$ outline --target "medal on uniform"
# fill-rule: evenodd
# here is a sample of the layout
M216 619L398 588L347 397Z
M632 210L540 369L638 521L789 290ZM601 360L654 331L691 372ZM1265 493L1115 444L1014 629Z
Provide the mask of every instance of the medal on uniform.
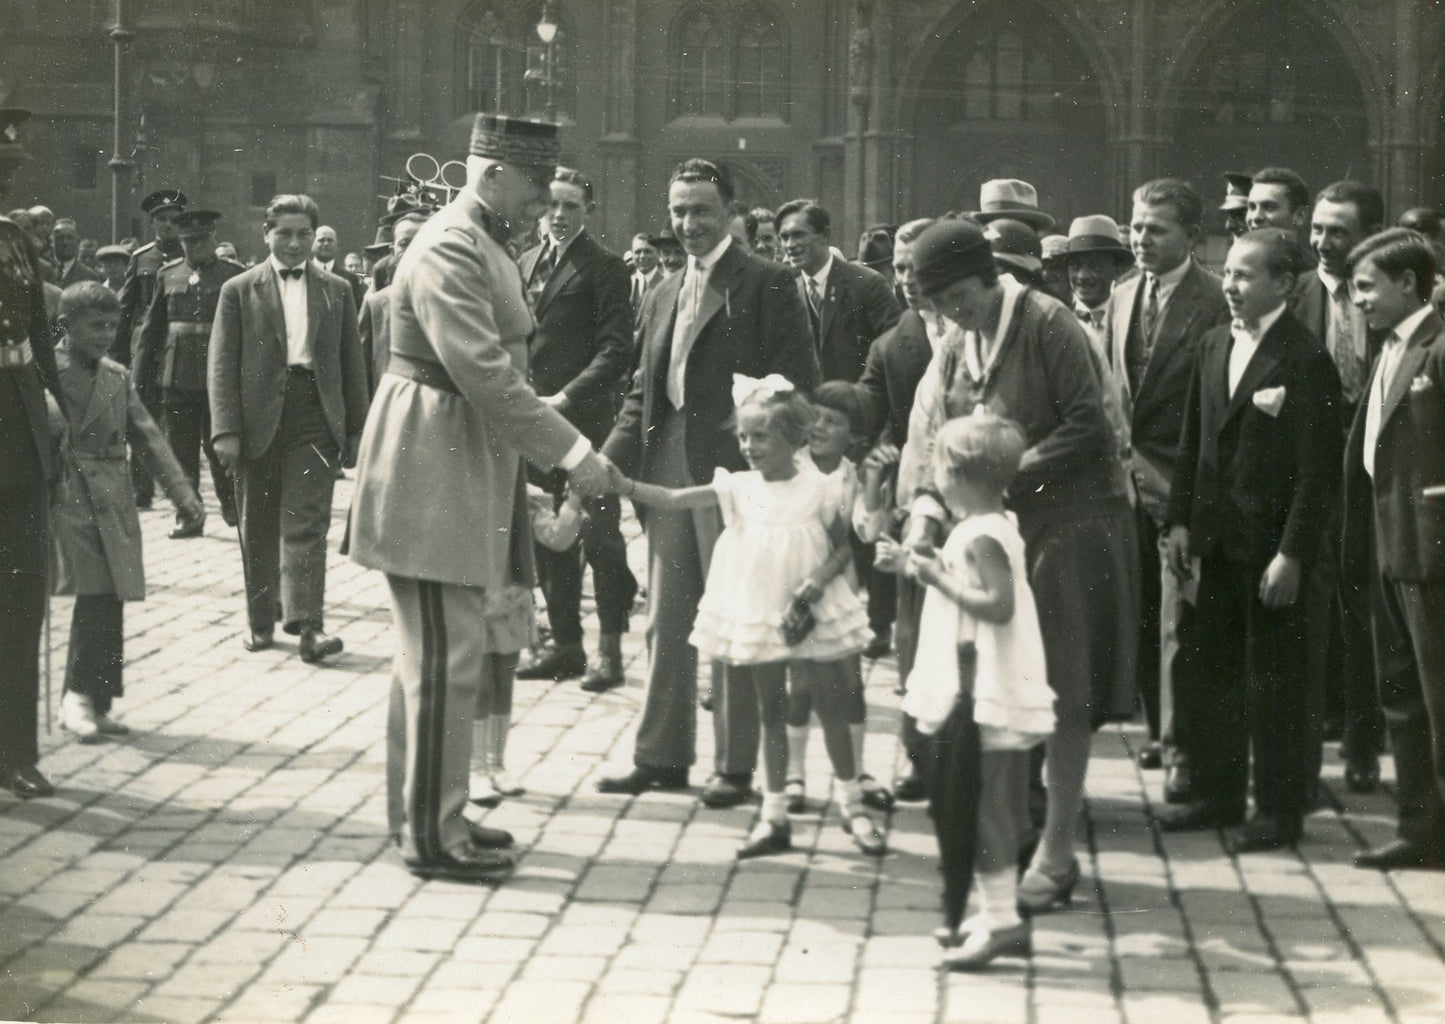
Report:
M198 273L193 272L193 274L189 277L188 282L191 285L196 285L200 283L200 278Z

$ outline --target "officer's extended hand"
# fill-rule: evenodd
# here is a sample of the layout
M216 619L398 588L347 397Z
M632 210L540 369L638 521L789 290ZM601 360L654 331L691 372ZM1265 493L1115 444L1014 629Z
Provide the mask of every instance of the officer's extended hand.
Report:
M241 449L241 442L239 436L235 434L226 434L216 439L213 444L216 456L228 473L235 475L239 468Z
M594 497L611 493L612 484L608 469L611 464L607 458L594 451L590 451L569 473L569 480L572 489L583 498Z

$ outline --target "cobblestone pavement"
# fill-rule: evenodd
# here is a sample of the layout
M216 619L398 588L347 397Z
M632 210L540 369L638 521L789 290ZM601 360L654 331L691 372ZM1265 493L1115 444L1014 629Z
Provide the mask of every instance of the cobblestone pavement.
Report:
M1328 806L1311 816L1299 851L1230 859L1215 834L1162 837L1150 823L1162 779L1133 766L1139 727L1109 728L1097 737L1081 834L1084 878L1070 911L1036 919L1032 960L999 962L979 976L939 973L932 938L939 889L933 835L920 805L902 805L890 818L890 855L878 863L855 854L830 805L822 742L810 745L808 813L794 818L795 852L737 865L732 855L757 806L709 812L689 793L599 797L591 785L605 764L627 765L641 700L641 638L628 637L629 686L595 698L568 684L521 684L509 762L529 789L485 818L516 833L521 853L515 876L495 889L415 880L384 838L383 726L391 637L382 579L333 556L328 625L348 646L333 666L303 665L292 642L257 656L242 652L242 591L235 539L213 513L205 540L168 542L165 512L142 513L152 596L127 608L127 693L117 711L136 731L127 741L84 746L45 736L42 766L59 787L55 798L24 803L0 794L0 1017L47 1021L517 1022L935 1022L1372 1022L1445 1020L1445 875L1359 872L1348 861L1361 845L1390 835L1391 798L1345 793L1333 748L1327 752ZM870 666L868 769L887 780L899 758L892 659ZM71 603L53 601L52 662L58 691ZM695 785L711 756L706 720Z

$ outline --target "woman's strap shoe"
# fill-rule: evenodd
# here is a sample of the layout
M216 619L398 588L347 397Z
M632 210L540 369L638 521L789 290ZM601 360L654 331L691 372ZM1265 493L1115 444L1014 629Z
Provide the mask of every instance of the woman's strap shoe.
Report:
M791 822L784 821L779 823L761 822L752 831L745 842L736 852L736 856L739 860L785 852L791 849Z

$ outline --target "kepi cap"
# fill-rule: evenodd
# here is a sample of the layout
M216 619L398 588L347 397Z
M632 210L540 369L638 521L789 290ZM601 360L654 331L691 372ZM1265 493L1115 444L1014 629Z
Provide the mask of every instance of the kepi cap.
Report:
M981 227L970 220L939 220L916 238L910 247L914 260L915 275L923 295L932 295L965 278L995 271L994 255Z
M1020 221L1038 231L1046 230L1054 225L1054 218L1038 209L1037 191L1031 183L1017 179L995 179L982 184L980 191L980 209L969 214L972 218L982 224L996 219L1005 218Z
M141 203L141 210L146 214L152 216L161 211L172 208L179 209L184 209L189 201L183 192L178 189L163 189L152 193L143 199Z
M111 244L99 248L96 253L97 259L118 258L122 260L128 261L130 257L131 253L125 246L117 244Z
M478 113L475 117L468 150L469 155L544 168L555 168L560 154L557 123L517 118L491 113Z
M1067 254L1071 255L1101 252L1112 255L1121 263L1133 261L1133 253L1123 242L1121 229L1112 217L1100 214L1075 218L1070 226L1067 241Z
M1232 212L1247 209L1247 200L1252 184L1252 176L1246 173L1238 172L1224 172L1222 176L1226 182L1226 195L1223 203L1218 207L1221 211Z
M176 219L176 225L180 235L188 237L202 236L214 232L218 221L222 218L222 214L214 210L188 209L180 213Z

